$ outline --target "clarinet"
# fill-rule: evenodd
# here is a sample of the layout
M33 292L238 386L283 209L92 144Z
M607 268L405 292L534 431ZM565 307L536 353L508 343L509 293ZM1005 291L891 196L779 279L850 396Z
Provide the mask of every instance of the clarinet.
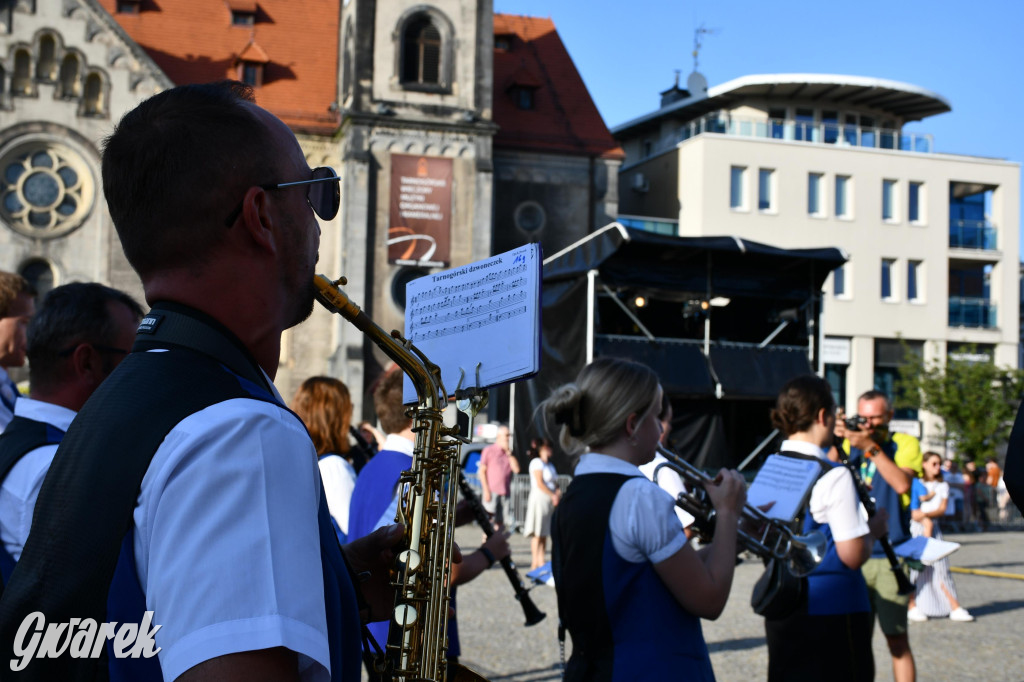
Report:
M505 556L500 562L515 592L516 598L520 603L526 619L525 626L530 626L540 622L546 617L545 613L540 611L530 598L527 590L521 580L511 556ZM463 495L472 509L475 520L488 538L495 532L487 512L466 479L464 474L460 469L459 474L459 485Z
M876 505L867 486L862 479L858 470L850 462L848 456L840 446L835 448L842 463L852 474L858 496L870 519L876 514ZM915 592L915 587L901 568L888 536L888 534L878 539L897 581L899 595L907 595Z

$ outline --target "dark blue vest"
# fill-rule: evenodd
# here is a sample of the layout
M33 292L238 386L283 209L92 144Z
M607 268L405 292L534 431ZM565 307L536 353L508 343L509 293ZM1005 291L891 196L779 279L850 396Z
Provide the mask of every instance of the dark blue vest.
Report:
M572 636L573 652L567 666L565 679L570 681L675 679L691 681L713 681L714 677L699 618L686 612L657 575L651 562L633 563L625 561L615 552L609 529L609 519L613 503L620 488L630 477L618 474L585 474L574 479L555 511L552 524L553 552L552 565L556 580L560 619Z
M133 513L141 481L157 448L172 428L184 418L218 402L240 398L276 402L262 373L244 348L224 327L201 313L173 304L160 304L145 319L133 351L101 385L79 413L58 450L39 497L28 543L0 602L0 660L14 659L13 646L18 628L29 612L42 611L48 623L70 622L71 618L140 623L146 603L136 577L132 539ZM354 588L331 524L325 497L321 495L318 519L332 680L358 680L360 675L359 618ZM156 658L113 660L74 659L66 655L52 659L34 659L18 679L43 680L157 680ZM166 352L139 352L155 347L171 348ZM146 321L156 336L145 334Z
M888 535L891 545L896 546L910 538L909 522L910 518L909 509L905 510L901 508L900 494L896 492L880 473L876 473L872 478L870 492L877 509L886 509L889 515L888 520ZM852 464L859 468L865 460L863 453L860 449L851 446L849 459ZM897 445L891 439L879 446L889 458L895 460ZM872 558L885 558L885 554L880 544L876 539L872 551Z
M838 557L834 540L829 525L816 522L808 511L804 521L803 532L821 531L827 539L827 550L821 562L808 577L808 604L807 611L809 615L830 615L865 612L871 611L866 584L861 571L848 568ZM828 462L831 467L843 466L841 464Z
M47 423L15 416L0 436L0 484L2 484L13 467L26 455L37 448L60 443L65 432ZM17 562L0 542L0 590L8 581Z

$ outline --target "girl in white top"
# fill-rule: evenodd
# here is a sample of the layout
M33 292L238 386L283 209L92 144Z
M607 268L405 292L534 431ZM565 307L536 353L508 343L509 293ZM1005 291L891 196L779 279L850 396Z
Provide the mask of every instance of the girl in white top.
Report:
M531 486L525 522L524 535L531 538L531 551L532 559L531 570L538 568L546 562L546 542L551 533L551 516L561 497L557 482L557 472L550 462L552 451L551 443L546 439L534 439L531 444L532 459L529 466L529 473Z
M908 619L915 622L925 621L930 617L948 617L953 621L971 622L975 618L959 604L955 585L951 576L948 558L944 558L919 572L911 570L910 579L915 582L916 589L909 602ZM921 481L930 494L928 498L921 497L920 508L912 511L911 532L913 538L924 535L938 539L942 538L938 523L934 522L945 514L950 494L949 484L943 480L940 454L933 452L926 452L922 462L923 476ZM930 532L926 532L925 520L931 525Z

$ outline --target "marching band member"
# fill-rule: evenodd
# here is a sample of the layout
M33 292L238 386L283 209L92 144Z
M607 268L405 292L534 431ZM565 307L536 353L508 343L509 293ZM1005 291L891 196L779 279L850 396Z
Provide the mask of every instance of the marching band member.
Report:
M783 619L765 619L769 659L768 682L815 681L824 678L856 682L875 679L871 640L873 624L866 583L859 567L870 557L874 539L886 534L887 516L882 509L868 522L863 519L859 500L851 472L843 466L829 461L826 454L831 444L836 418L836 407L828 382L812 374L791 379L782 389L771 415L772 422L787 438L780 447L782 453L813 457L821 463L824 471L812 489L803 532L822 531L828 541L825 556L816 569L808 575L806 597L794 613Z
M565 680L660 679L714 680L714 676L699 618L717 619L726 603L734 574L737 524L747 496L744 481L737 472L722 470L707 491L718 516L715 540L698 552L690 546L674 513L674 499L645 477L637 467L653 458L662 430L659 416L663 392L653 371L640 363L602 357L584 368L575 382L560 387L542 405L549 424L552 417L560 425L560 444L569 452L587 451L579 460L572 483L556 510L553 525L553 572L555 577L561 625L572 634L572 651Z

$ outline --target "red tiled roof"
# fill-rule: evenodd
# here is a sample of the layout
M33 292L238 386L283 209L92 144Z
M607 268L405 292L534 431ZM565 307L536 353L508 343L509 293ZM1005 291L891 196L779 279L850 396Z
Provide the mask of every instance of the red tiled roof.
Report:
M259 0L255 3L233 0L162 0L157 3L143 2L139 14L116 13L116 0L98 1L176 84L207 82L238 77L238 62L247 48L259 50L268 60L264 68L262 86L256 90L257 101L298 132L329 134L338 128L340 118L327 108L336 101L339 31L339 0ZM255 9L255 24L251 26L232 26L232 9Z
M241 61L255 62L263 64L269 63L270 59L266 52L253 40L240 52L238 59Z
M625 154L612 137L574 64L550 19L503 14L494 14L494 35L511 38L509 48L494 50L494 121L501 127L493 140L495 148L511 148L623 159ZM535 88L534 107L531 111L519 109L510 89L516 86Z

